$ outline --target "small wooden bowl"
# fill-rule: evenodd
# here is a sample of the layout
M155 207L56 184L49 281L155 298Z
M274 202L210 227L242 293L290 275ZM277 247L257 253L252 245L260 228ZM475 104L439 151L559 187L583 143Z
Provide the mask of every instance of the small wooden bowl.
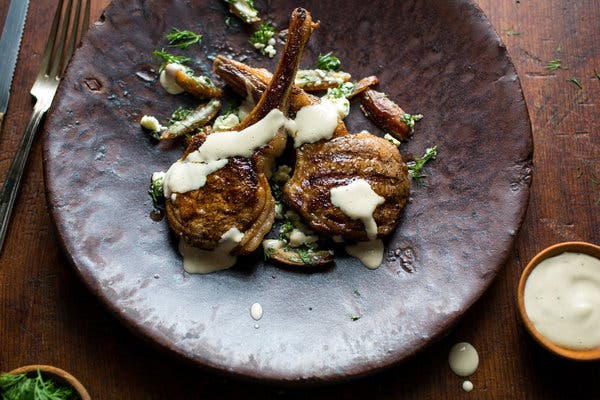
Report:
M548 258L556 256L566 252L583 253L600 259L600 246L584 242L564 242L548 247L536 255L528 264L522 273L518 287L517 295L519 312L522 320L526 328L536 341L553 353L559 356L573 360L582 361L595 361L600 360L600 348L588 350L575 350L562 347L555 344L550 341L537 330L529 319L526 312L524 302L524 296L525 284L532 270L542 261Z
M30 376L34 376L37 372L38 368L44 378L51 378L57 385L69 386L73 388L80 398L82 400L91 400L91 397L83 385L73 376L64 370L48 365L28 365L10 371L11 374L17 374L24 373Z

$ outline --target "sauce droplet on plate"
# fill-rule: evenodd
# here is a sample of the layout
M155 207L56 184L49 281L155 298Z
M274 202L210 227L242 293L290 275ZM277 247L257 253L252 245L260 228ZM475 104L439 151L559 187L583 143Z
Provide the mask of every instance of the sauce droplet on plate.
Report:
M457 375L464 377L471 375L475 372L479 364L479 357L477 351L470 343L464 342L459 342L451 348L448 361L451 369Z

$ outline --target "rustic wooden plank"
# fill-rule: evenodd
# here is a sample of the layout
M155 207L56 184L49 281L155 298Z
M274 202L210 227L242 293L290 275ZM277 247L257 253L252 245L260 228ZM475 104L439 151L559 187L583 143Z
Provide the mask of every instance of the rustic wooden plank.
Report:
M535 150L534 157L535 170L529 209L512 257L484 296L445 339L404 364L371 377L340 385L315 388L285 389L241 382L231 382L162 354L130 333L108 313L80 282L60 249L44 199L40 143L34 146L0 265L0 370L8 370L24 364L49 363L66 369L79 377L96 399L234 398L245 397L276 398L413 398L417 399L460 398L600 398L600 371L595 364L576 364L553 357L534 343L521 326L516 313L515 292L520 272L533 255L547 245L566 240L583 240L600 243L600 187L591 181L600 175L600 107L600 82L592 71L600 69L600 2L593 0L547 2L543 0L481 0L480 4L506 44L519 74L532 120ZM37 71L47 32L57 0L40 0L31 6L8 113L0 140L0 177L4 176L32 108L28 93ZM461 340L471 341L480 350L481 366L472 378L475 388L469 395L460 390L462 379L452 374L446 362L449 347ZM550 71L545 68L547 62L556 57L561 58L567 70ZM96 18L109 0L98 0L93 3L93 14ZM583 84L583 90L566 80L574 76ZM5 15L9 4L0 2L0 16Z

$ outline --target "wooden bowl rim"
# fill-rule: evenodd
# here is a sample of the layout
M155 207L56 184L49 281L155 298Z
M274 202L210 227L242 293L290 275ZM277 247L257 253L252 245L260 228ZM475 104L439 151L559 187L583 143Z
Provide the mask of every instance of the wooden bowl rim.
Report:
M86 389L79 380L69 373L59 368L53 366L40 364L42 365L28 365L17 368L9 372L12 374L29 373L37 371L39 369L42 374L46 374L51 377L59 378L60 380L65 381L74 389L82 400L91 400L91 397Z
M570 349L554 344L540 333L534 326L528 317L525 309L524 300L524 290L527 279L533 269L542 261L548 258L567 252L583 253L594 257L600 259L600 246L586 242L575 241L571 242L563 242L548 247L536 254L527 265L523 271L520 278L517 292L518 308L520 316L527 330L539 344L556 355L573 360L580 361L595 361L600 360L600 347L588 350L576 350Z

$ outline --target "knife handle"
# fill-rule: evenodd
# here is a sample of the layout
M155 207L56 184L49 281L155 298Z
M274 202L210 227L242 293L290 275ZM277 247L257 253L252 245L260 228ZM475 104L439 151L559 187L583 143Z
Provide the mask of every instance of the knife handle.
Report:
M47 109L38 101L35 106L32 115L20 142L16 153L12 161L0 193L0 255L2 250L9 224L11 215L18 192L23 174L36 131Z
M2 125L3 120L4 116L4 113L1 113L0 111L0 128Z

